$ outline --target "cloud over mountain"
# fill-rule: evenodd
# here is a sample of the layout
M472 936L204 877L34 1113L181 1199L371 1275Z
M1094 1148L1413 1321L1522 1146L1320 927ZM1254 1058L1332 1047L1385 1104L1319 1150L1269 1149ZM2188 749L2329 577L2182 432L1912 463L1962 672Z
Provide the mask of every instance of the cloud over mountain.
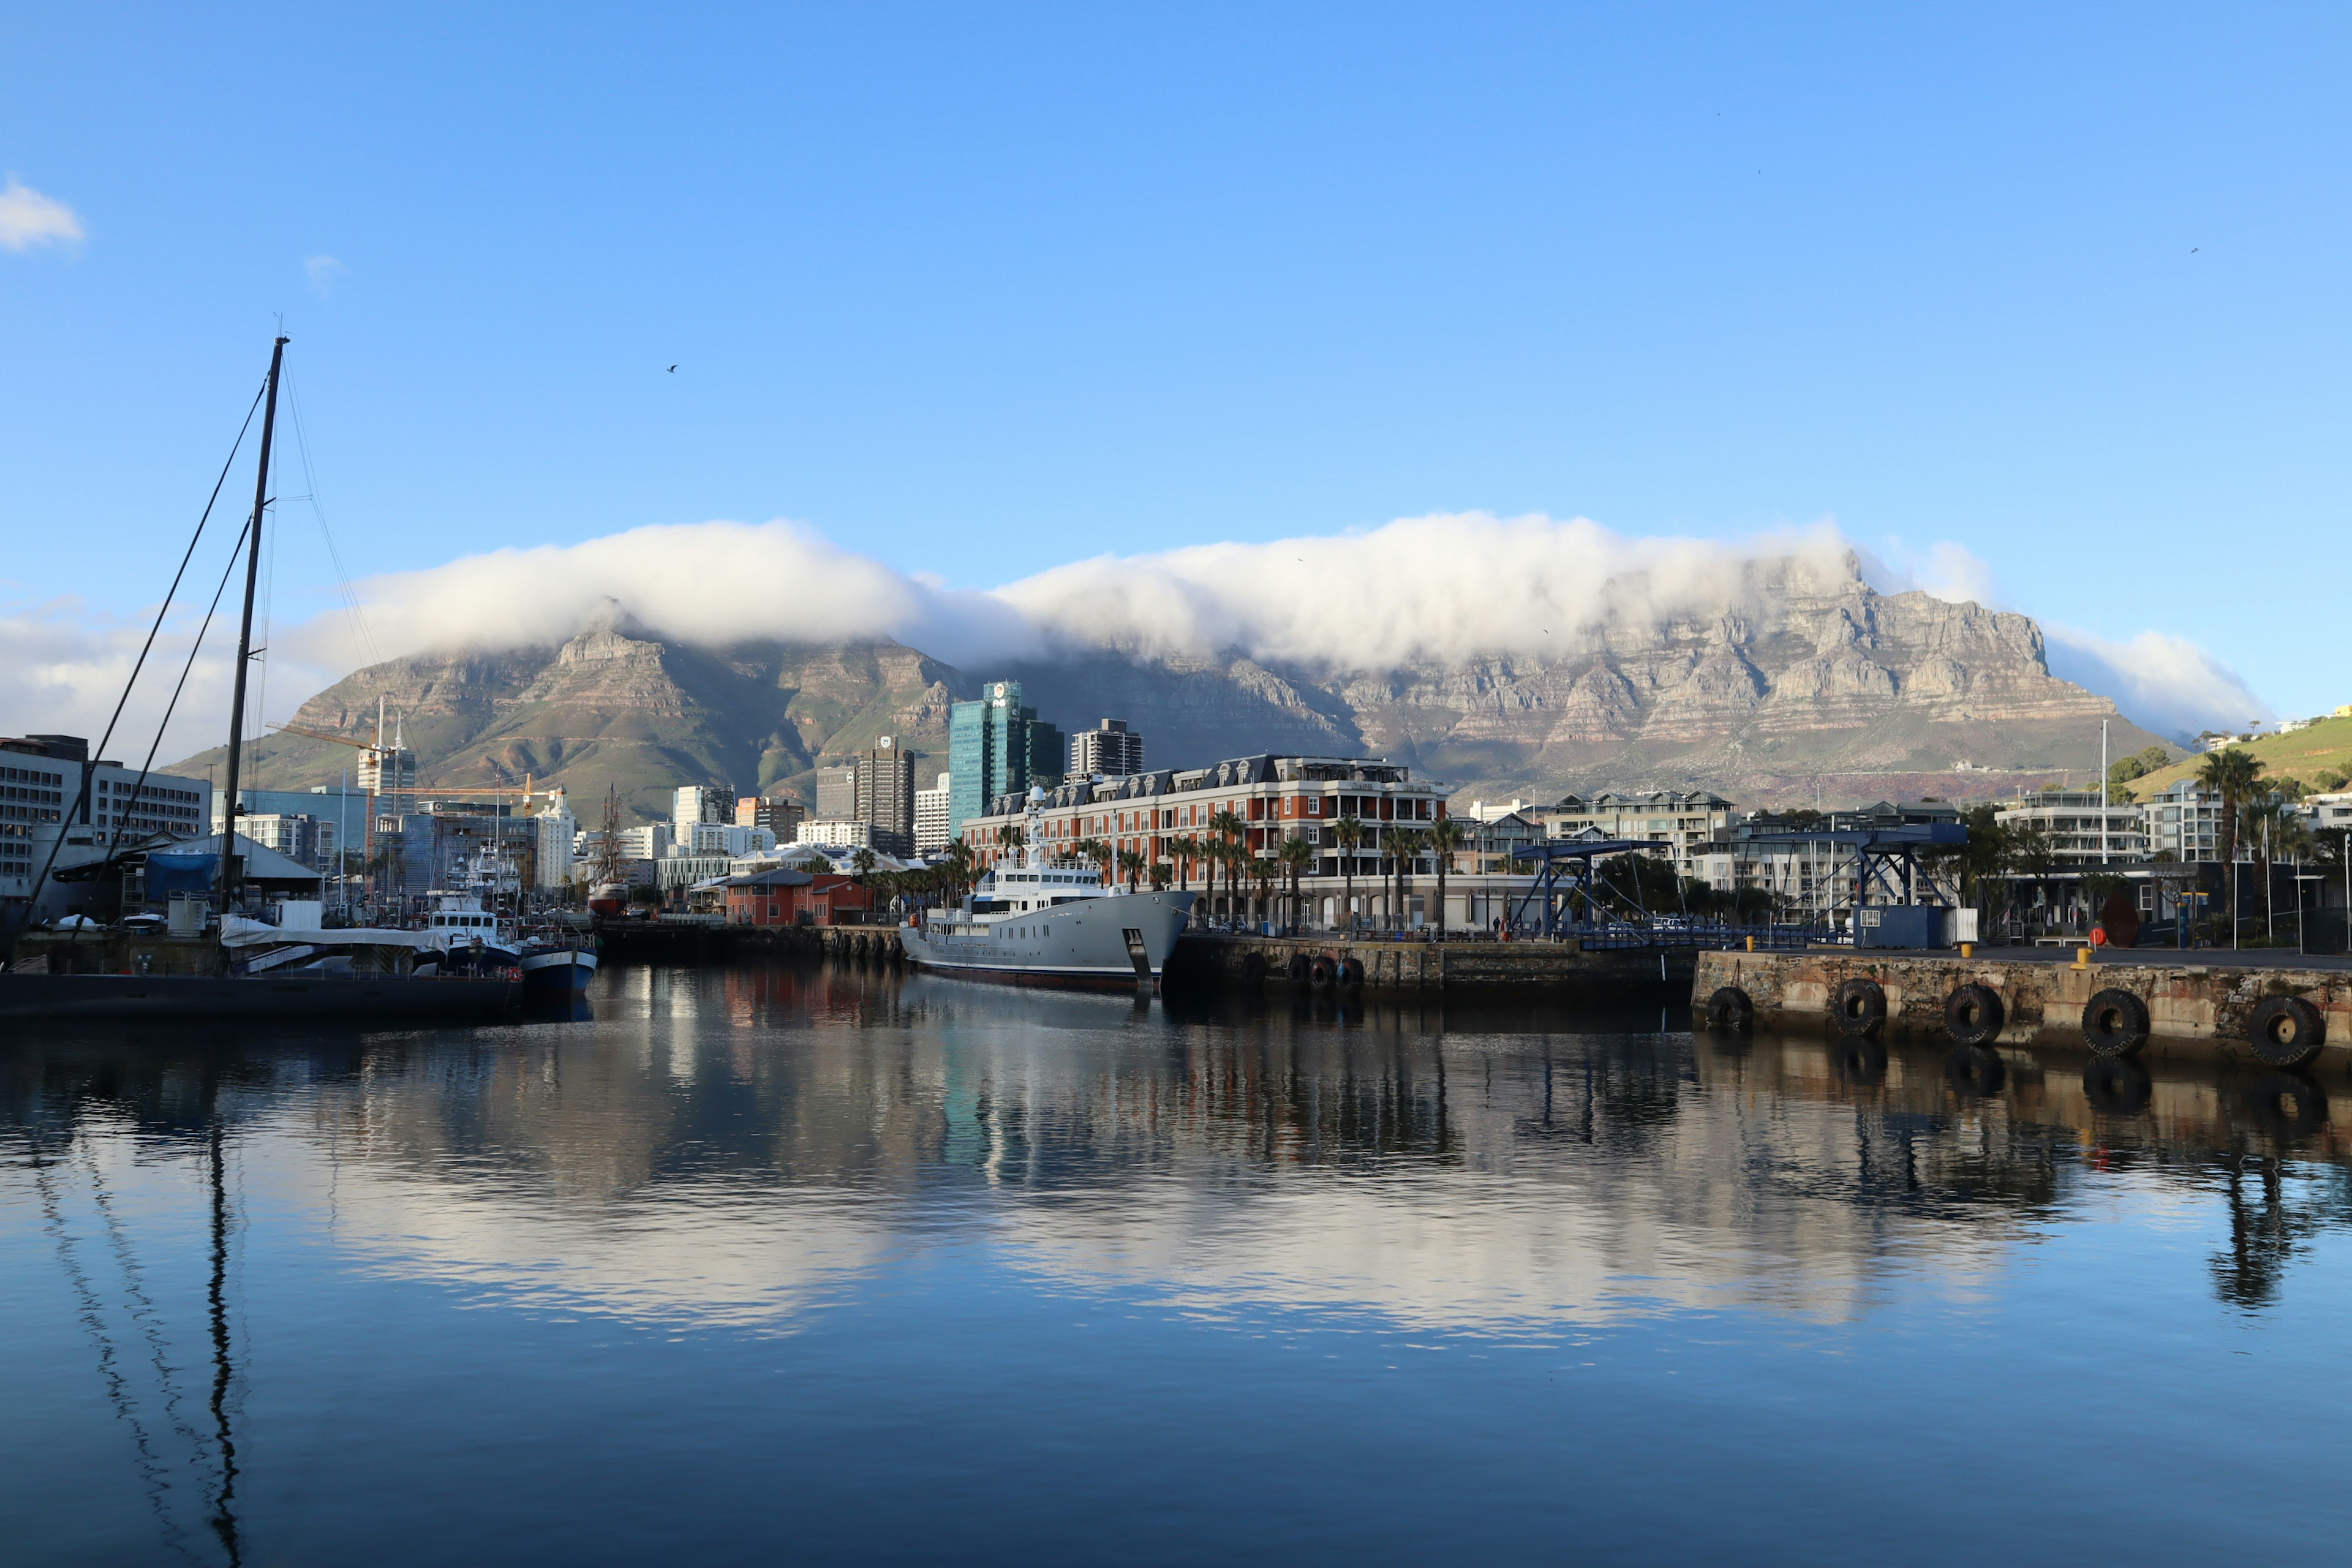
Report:
M1917 587L1948 601L1991 595L1990 571L1957 544L1874 557L1828 524L1732 541L1625 537L1590 521L1466 513L1411 518L1346 533L1081 560L990 589L956 588L843 547L806 525L786 521L649 526L573 544L501 549L359 584L370 647L361 648L341 613L276 629L271 718L337 675L379 658L431 649L551 647L603 619L709 647L762 639L823 644L887 637L965 668L1112 647L1148 659L1228 653L1332 677L1457 667L1492 658L1546 663L1691 614L1768 614L1752 603L1759 561L1787 562L1798 579L1850 580L1857 572L1883 593ZM111 626L56 603L0 619L0 647L21 653L0 683L0 725L88 729L109 707L144 626ZM2153 632L2122 644L2062 629L2051 633L2058 670L2120 700L2125 710L2177 733L2267 711L2239 679L2191 642ZM191 701L212 712L225 660L205 660Z

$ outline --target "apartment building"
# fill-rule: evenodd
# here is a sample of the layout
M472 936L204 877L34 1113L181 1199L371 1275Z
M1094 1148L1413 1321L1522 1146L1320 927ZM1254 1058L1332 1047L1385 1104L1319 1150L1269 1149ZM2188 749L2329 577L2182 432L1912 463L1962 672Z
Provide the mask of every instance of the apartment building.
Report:
M2143 797L2136 805L2150 857L2167 855L2179 861L2212 861L2220 859L2224 806L2220 795L2202 787L2193 776L2181 778L2164 790Z
M1143 736L1129 730L1126 721L1105 718L1094 729L1073 732L1068 739L1067 776L1075 778L1122 776L1145 772Z
M917 854L927 856L942 851L950 840L950 808L951 772L938 773L935 788L915 792L914 850Z
M1698 860L1734 821L1738 814L1731 802L1706 791L1634 793L1605 792L1587 797L1571 795L1538 814L1551 838L1567 838L1590 830L1608 838L1663 840L1669 847L1663 852L1684 876L1699 875Z
M2107 804L2099 790L2048 790L2030 792L1996 812L1996 821L2004 827L2026 826L2039 829L2048 836L2054 865L2066 869L2133 863L2147 860L2150 855L2146 814L2137 803Z

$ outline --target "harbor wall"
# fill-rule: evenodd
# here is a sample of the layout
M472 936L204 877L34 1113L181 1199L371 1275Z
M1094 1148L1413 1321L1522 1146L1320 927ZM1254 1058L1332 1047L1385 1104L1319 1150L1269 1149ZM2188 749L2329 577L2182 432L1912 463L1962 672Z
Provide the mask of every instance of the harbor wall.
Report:
M1187 933L1168 964L1168 979L1186 984L1410 992L1516 989L1600 993L1630 1000L1685 995L1694 969L1690 950L1587 950L1575 941L1501 942L1354 940L1327 936L1287 937ZM1329 977L1319 986L1316 980L1316 960L1321 959Z
M2006 1021L1996 1041L2000 1045L2084 1047L2083 1012L2095 993L2110 988L2130 991L2148 1007L2149 1037L2145 1054L2256 1058L2247 1040L2250 1015L2265 997L2298 995L2318 1010L2324 1021L2325 1052L2332 1058L2352 1047L2352 970L2229 963L2113 962L2084 964L1940 952L1908 956L1841 949L1787 952L1709 952L1699 954L1690 990L1694 1010L1701 1016L1718 988L1735 987L1747 994L1758 1022L1781 1027L1835 1027L1831 1002L1841 984L1857 976L1875 980L1885 993L1886 1012L1881 1032L1898 1037L1943 1037L1947 1000L1962 984L1981 983L2000 994Z

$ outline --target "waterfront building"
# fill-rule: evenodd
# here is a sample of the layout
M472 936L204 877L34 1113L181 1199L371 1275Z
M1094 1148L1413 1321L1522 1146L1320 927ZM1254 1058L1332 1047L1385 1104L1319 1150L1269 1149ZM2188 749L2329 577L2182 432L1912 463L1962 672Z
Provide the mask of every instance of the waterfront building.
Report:
M0 926L26 917L34 885L55 851L55 869L66 869L104 858L111 847L147 841L161 834L175 839L194 838L205 831L209 788L205 781L158 773L145 775L113 760L91 761L86 739L68 735L44 734L0 739ZM47 918L66 910L54 888L44 888L41 908L31 918Z
M2322 829L2352 829L2352 792L2331 792L2305 796L2300 804L2309 826L2315 831Z
M1174 886L1203 887L1211 876L1207 864L1178 856L1171 841L1221 837L1214 819L1229 812L1239 825L1230 840L1255 859L1271 858L1288 837L1303 840L1314 853L1300 877L1305 924L1321 930L1342 926L1348 915L1339 906L1351 870L1358 923L1412 927L1435 920L1434 859L1423 853L1407 868L1412 883L1402 907L1395 906L1388 835L1402 827L1425 829L1447 816L1444 785L1413 779L1408 768L1381 760L1258 754L1195 769L1150 771L1113 779L1070 779L1045 792L1036 824L1049 863L1086 865L1076 846L1087 838L1138 855ZM1456 931L1487 926L1529 882L1525 875L1482 878L1466 868L1472 851L1465 849L1449 876L1448 926ZM1008 835L1028 829L1025 792L1005 792L963 823L959 836L983 868L1021 851ZM1272 909L1287 906L1288 875L1261 889L1246 878L1236 893L1221 869L1204 904L1207 919L1277 919ZM1363 835L1352 854L1342 847L1338 826L1352 817Z
M738 798L734 820L739 826L761 827L769 830L778 843L792 842L796 826L809 815L807 808L795 800L779 796L746 796Z
M693 855L697 856L718 855L738 857L775 848L776 838L769 829L724 822L698 822L679 831L666 852L669 856Z
M2137 801L2137 806L2150 855L2182 861L2219 861L2223 810L2221 796L2203 787L2192 774Z
M853 763L854 786L852 819L871 823L877 830L877 842L897 855L913 852L915 826L914 753L898 746L891 736L881 736L875 746L858 755Z
M999 681L986 684L979 700L953 703L950 721L950 837L961 837L966 823L982 816L997 796L1025 794L1031 787L1059 785L1066 760L1060 730L1038 718L1034 709L1024 705L1021 682Z
M329 870L341 847L333 821L322 821L306 815L273 813L249 813L239 817L239 835L314 870Z
M733 816L735 796L732 790L706 785L678 786L675 791L672 821L673 837L681 837L697 823L725 823Z
M1571 795L1540 814L1550 837L1563 840L1591 830L1607 838L1664 840L1668 847L1657 853L1672 860L1682 876L1698 876L1698 858L1732 824L1738 813L1732 803L1706 791L1605 792L1589 796Z
M798 823L793 842L815 847L851 849L863 847L887 853L887 847L880 842L879 832L873 824L858 820L814 817Z
M622 829L619 835L623 858L655 861L667 853L675 837L674 824L658 822Z
M241 824L255 816L268 814L307 816L331 826L338 851L360 855L365 844L370 806L369 795L358 784L314 786L307 790L240 789ZM209 804L209 829L215 834L222 829L226 812L225 791L212 787L205 792Z
M942 851L950 841L950 799L951 773L944 772L938 774L935 788L917 791L914 797L915 810L914 849L917 854L927 856Z
M2065 868L2083 868L2146 861L2150 855L2147 814L2137 803L2108 804L2099 789L2031 791L1998 810L1995 820L2004 827L2035 827L2047 834L2054 865Z
M573 846L578 830L577 819L569 809L565 791L558 789L550 794L547 803L531 821L535 840L535 885L543 890L562 888L571 881L573 867Z
M1478 822L1491 824L1515 814L1534 812L1534 802L1516 797L1507 803L1479 800L1472 802L1466 810L1455 813ZM1539 814L1529 817L1540 824Z
M831 820L851 820L856 817L856 771L853 763L817 768L816 773L814 817Z
M1068 739L1066 776L1072 778L1128 775L1145 772L1143 736L1129 730L1126 721L1105 718L1094 729L1072 732Z
M653 883L665 899L679 889L728 877L732 871L732 858L725 853L677 852L674 847L674 851L653 863Z

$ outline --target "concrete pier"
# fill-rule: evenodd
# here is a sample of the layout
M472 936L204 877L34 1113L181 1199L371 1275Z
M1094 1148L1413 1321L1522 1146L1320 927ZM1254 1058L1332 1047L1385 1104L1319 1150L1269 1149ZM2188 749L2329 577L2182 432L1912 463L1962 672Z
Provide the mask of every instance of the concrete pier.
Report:
M1809 1026L1912 1037L1950 1037L1945 1008L1962 985L1985 985L2000 999L2003 1025L1986 1045L2086 1047L2085 1011L2095 995L2115 990L2127 993L2146 1006L2147 1055L2236 1058L2275 1062L2280 1047L2259 1052L2250 1032L2263 1004L2273 998L2297 997L2316 1012L2325 1059L2339 1059L2352 1046L2352 968L2340 960L2307 959L2292 954L2155 952L2117 954L2078 966L2072 950L1981 949L1965 959L1956 951L1906 952L1838 948L1792 952L1709 952L1699 955L1690 992L1696 1015L1705 1024L1712 997L1729 988L1745 995L1756 1022L1786 1027ZM1835 1001L1842 986L1855 979L1874 982L1883 998L1884 1018L1870 1029L1838 1016Z
M1181 983L1398 992L1538 989L1601 994L1629 1000L1683 995L1691 983L1694 953L1689 950L1587 950L1578 942L1405 942L1349 939L1339 935L1289 937L1189 933L1181 942L1169 963L1169 979Z

